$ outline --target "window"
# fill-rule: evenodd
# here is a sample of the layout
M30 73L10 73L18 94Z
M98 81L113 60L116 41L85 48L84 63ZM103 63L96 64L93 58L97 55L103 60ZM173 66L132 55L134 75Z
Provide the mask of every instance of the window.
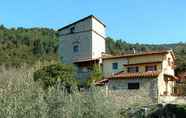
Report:
M171 66L171 58L168 58L168 65Z
M156 65L148 65L150 66L146 66L146 72L149 71L156 71L157 69Z
M138 72L139 70L137 66L132 66L127 68L128 72Z
M140 87L138 82L134 83L128 83L128 89L139 89L139 87Z
M112 69L114 70L118 69L118 63L112 63Z
M73 48L73 52L75 53L79 52L79 45L74 45Z
M71 27L73 28L70 28L70 33L74 33L75 27Z

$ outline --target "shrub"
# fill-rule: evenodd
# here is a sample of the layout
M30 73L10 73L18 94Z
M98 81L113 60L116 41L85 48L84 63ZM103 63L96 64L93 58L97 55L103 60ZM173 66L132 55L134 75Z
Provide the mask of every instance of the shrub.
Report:
M0 114L1 118L118 118L116 111L118 111L114 104L109 97L105 96L103 91L97 88L92 88L90 92L82 93L77 90L73 90L72 94L67 94L66 89L57 88L60 86L54 87L49 87L47 91L44 91L38 83L33 81L33 70L25 70L27 69L21 70L12 69L7 71L1 72L0 77Z
M9 70L3 70L0 75L0 114L1 118L46 118L47 114L47 104L46 104L44 99L45 95L45 93L41 87L36 83L33 80L33 71L32 69L28 71L29 70L22 70L13 69Z
M89 86L94 82L102 79L103 79L103 74L101 68L100 69L99 65L95 64L93 67L93 70L91 72L90 79L88 79L86 83L88 87Z
M140 103L140 106L128 105L130 104L129 100L135 104L135 99L130 99L135 96L128 97L123 101L121 103L122 109L118 105L110 96L105 96L105 91L100 88L91 87L88 92L80 92L76 89L73 89L71 94L67 94L66 89L61 89L61 86L52 87L54 86L49 86L47 91L44 91L38 82L33 82L33 77L34 69L19 69L21 70L15 69L6 70L0 68L0 117L3 118L136 118L147 117L151 118L164 117L175 117L181 118L186 116L186 105L168 105L164 106L162 105L158 106L154 105L148 105L150 104L144 106ZM141 103L147 102L141 98Z
M36 81L40 81L38 82L42 83L43 87L46 88L53 86L55 86L59 83L64 85L64 86L68 88L77 84L77 81L75 79L75 71L73 66L71 65L58 64L54 64L52 65L46 66L41 69L40 69L35 72L34 73L34 80Z

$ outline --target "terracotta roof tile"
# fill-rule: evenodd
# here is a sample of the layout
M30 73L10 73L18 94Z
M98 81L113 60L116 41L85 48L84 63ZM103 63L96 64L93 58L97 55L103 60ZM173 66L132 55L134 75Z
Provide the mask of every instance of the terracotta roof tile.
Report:
M176 76L178 76L180 80L186 80L186 71L181 73L180 73Z
M118 55L112 56L106 56L102 58L106 60L107 59L121 58L130 57L140 56L151 55L162 54L166 54L170 51L168 50L163 50L159 51L151 51L139 53L131 54Z
M163 75L171 78L169 81L180 80L180 78L176 76L167 74L165 74Z
M98 61L100 59L94 59L88 58L86 59L82 59L74 60L73 63L88 62L89 61Z
M134 79L137 78L152 77L151 78L159 76L160 72L158 71L151 71L147 72L137 72L133 73L121 72L117 73L107 79L119 79L134 78Z
M97 81L96 80L95 85L100 86L101 86L108 82L110 80L106 79L102 79L102 80Z

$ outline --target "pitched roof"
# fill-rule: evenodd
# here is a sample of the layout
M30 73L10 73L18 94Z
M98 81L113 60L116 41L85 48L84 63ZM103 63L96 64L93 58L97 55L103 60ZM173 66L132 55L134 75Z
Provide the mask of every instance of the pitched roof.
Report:
M58 30L59 31L60 31L69 27L83 21L90 18L94 18L95 19L105 27L106 27L106 25L93 15L90 15L86 17L77 21L63 27Z
M166 54L170 52L170 50L164 50L160 51L151 51L139 53L132 54L128 54L113 56L106 56L102 58L106 60L107 59L123 58L131 57L140 56L153 55L162 54ZM173 57L174 58L175 58L173 54L172 53Z
M181 73L180 72L177 76L181 79L179 80L186 80L186 71Z
M133 72L135 73L121 72L117 73L107 79L125 79L129 78L133 79L140 78L150 77L151 78L158 77L160 73L159 71L150 71L146 72Z
M165 74L163 75L169 77L169 80L167 81L174 81L179 80L181 79L173 75L167 74Z
M107 79L103 79L98 81L97 82L96 80L95 85L100 86L105 85L103 84L108 83L109 80Z
M88 58L86 59L78 59L77 61L77 59L72 62L74 63L78 63L85 62L98 61L99 61L99 58L94 59Z

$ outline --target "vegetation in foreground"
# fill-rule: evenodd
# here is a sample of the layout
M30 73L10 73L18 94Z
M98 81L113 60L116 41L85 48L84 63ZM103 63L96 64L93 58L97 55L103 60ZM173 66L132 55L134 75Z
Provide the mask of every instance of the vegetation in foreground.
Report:
M69 89L74 86L77 86L78 82L75 78L75 69L73 65L57 64L52 64L48 66L45 66L35 72L34 73L33 77L34 81L38 82L42 85L43 89L46 89L50 87L53 87L60 83L61 84L65 87Z
M35 70L33 69L28 69L24 68L20 69L14 69L6 70L5 68L1 68L0 71L0 114L1 118L129 118L150 117L154 118L158 115L172 115L185 114L186 110L186 106L171 106L169 110L165 107L147 106L148 109L146 113L145 107L137 106L131 106L125 107L128 103L123 102L122 108L118 106L109 96L105 96L105 92L100 88L90 87L89 91L83 92L79 92L74 86L71 93L67 92L65 88L61 84L57 84L53 86L48 87L48 89L44 89L39 82L33 80L33 74Z
M84 93L79 92L76 88L69 94L64 87L59 84L55 86L52 86L47 89L43 89L39 82L35 82L33 79L33 75L34 69L25 70L27 69L19 69L21 70L13 69L9 70L1 69L0 80L0 114L1 118L112 118L117 117L117 109L113 103L108 97L104 96L102 91L95 89L97 88L92 88L91 91L92 92Z

